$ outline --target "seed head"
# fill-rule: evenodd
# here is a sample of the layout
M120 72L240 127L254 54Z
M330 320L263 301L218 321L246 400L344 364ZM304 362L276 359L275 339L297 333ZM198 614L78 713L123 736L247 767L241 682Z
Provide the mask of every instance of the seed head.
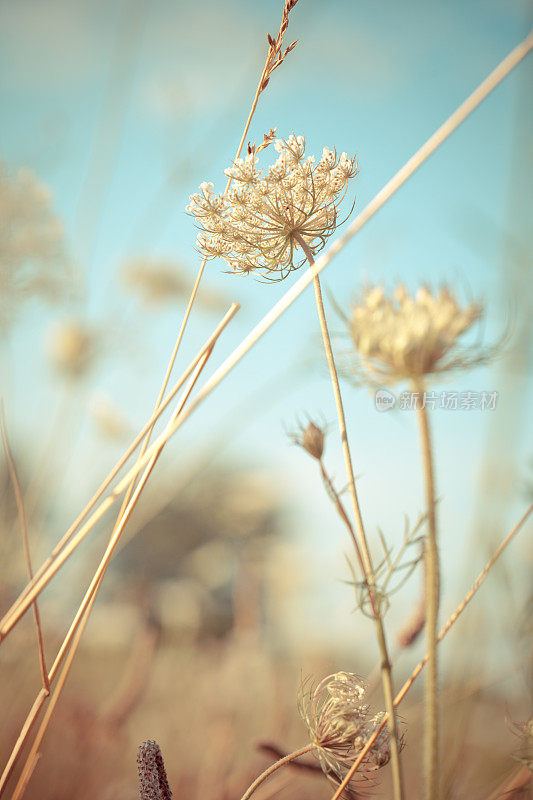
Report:
M199 193L192 195L186 211L195 217L200 231L197 240L197 248L206 259L224 258L233 272L240 273L256 272L274 280L281 279L305 262L305 257L295 263L295 251L301 237L313 255L320 251L337 226L338 207L346 193L349 180L357 174L356 160L343 153L338 157L335 151L324 148L322 156L316 165L314 157L305 157L305 137L292 135L287 140L277 139L274 146L279 155L275 163L264 169L259 169L257 155L253 150L224 171L233 184L227 193L215 195L212 183L201 183Z
M304 429L301 425L299 432L289 435L293 442L301 447L314 458L320 461L323 455L325 442L325 431L310 420L308 424Z
M371 716L370 707L365 701L367 687L358 676L351 673L340 672L324 678L317 686L302 694L299 703L301 716L306 723L320 763L325 774L336 783L341 782L370 737L383 720L384 712ZM371 772L388 763L390 756L389 736L385 727L380 733L362 763L359 774L368 777L365 773Z
M349 325L352 339L361 358L365 371L382 383L392 383L405 379L417 380L426 375L470 366L483 360L483 354L472 349L460 352L457 346L458 339L482 314L482 307L474 302L461 310L450 290L445 287L435 294L425 287L421 287L415 296L411 296L403 285L398 285L392 297L386 297L383 287L371 287L365 292L361 303L353 308Z
M139 778L140 800L171 800L172 795L167 778L163 758L159 745L153 740L147 740L141 744L138 751L137 760Z

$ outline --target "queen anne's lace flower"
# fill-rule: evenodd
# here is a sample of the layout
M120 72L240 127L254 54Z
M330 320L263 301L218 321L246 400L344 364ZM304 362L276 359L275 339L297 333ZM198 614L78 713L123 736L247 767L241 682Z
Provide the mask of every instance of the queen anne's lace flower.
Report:
M365 702L367 686L353 673L339 672L325 678L315 687L303 695L300 701L300 712L309 729L311 740L315 745L318 758L324 772L333 782L338 783L342 781L370 737L383 720L384 712L371 716L369 704ZM379 734L376 740L363 760L358 775L368 777L367 773L378 769L390 760L389 732L384 728Z
M474 302L461 310L450 290L445 287L434 295L425 287L420 288L415 296L411 296L403 285L398 285L392 297L387 297L382 287L369 288L364 294L362 303L353 307L350 322L350 333L367 372L374 375L380 382L389 383L405 379L418 380L425 375L468 366L481 361L482 355L472 350L459 352L456 341L481 316L482 307Z
M277 139L274 146L279 155L275 163L264 169L259 169L257 155L253 152L237 161L224 172L233 184L226 194L214 194L212 183L202 183L187 208L187 212L194 216L200 229L197 240L197 246L203 256L209 259L223 257L233 271L241 273L258 272L265 275L281 278L304 263L305 257L295 264L295 250L301 238L314 256L324 247L326 240L336 229L338 208L347 191L348 181L357 174L356 161L345 153L339 155L325 147L321 158L316 165L313 157L305 157L305 140L303 136L290 135L287 140Z

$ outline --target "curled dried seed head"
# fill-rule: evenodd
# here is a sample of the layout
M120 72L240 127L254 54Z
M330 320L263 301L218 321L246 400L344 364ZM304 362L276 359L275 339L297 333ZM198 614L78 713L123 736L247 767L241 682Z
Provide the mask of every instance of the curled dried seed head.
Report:
M372 715L366 699L367 687L361 679L352 673L339 672L325 678L317 685L303 692L298 700L301 715L307 725L311 741L316 745L316 754L324 772L334 783L339 783L343 780L353 763L383 720L384 712ZM384 766L390 759L390 747L388 729L383 728L361 764L360 770L353 778L363 780L369 778L369 774Z

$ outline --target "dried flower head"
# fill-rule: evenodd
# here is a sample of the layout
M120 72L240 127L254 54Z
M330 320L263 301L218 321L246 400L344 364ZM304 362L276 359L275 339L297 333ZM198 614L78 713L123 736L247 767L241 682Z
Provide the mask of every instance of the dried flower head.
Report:
M65 320L56 323L51 327L47 339L47 354L53 368L67 377L71 379L79 378L86 373L94 359L95 353L95 343L93 334L85 324L76 320Z
M312 421L309 421L306 427L300 426L300 430L296 433L289 435L294 443L301 447L310 455L314 458L320 461L323 457L325 441L325 431Z
M365 702L367 687L357 675L345 672L339 672L323 679L317 686L302 694L299 704L301 716L306 723L320 763L325 774L335 783L341 782L370 737L383 720L384 711L371 716L370 706ZM358 776L368 778L368 772L374 771L388 763L390 756L389 734L385 727L379 734L375 742L362 762Z
M427 375L470 366L483 360L483 352L472 348L468 350L458 350L457 343L459 337L469 329L482 313L480 304L472 303L461 310L448 287L434 293L422 286L413 297L402 284L395 289L393 297L387 297L382 287L374 287L367 290L363 296L362 303L353 308L349 323L351 336L367 373L381 383L393 383L400 380L408 379L416 381Z
M172 795L167 778L163 758L159 745L153 740L147 740L141 744L138 751L137 760L139 778L140 800L171 800Z
M322 156L316 165L313 157L305 157L305 140L303 136L290 135L287 140L277 139L274 145L279 154L277 161L264 170L257 167L258 156L253 152L237 160L224 174L232 180L232 187L224 194L214 194L212 183L201 183L200 193L192 195L186 211L195 217L200 230L196 245L205 258L223 257L234 272L243 273L257 272L273 279L280 279L304 263L305 257L295 263L295 250L302 238L313 255L320 251L337 226L338 207L346 193L349 180L355 176L357 171L355 160L344 153L338 156L335 151L324 148Z

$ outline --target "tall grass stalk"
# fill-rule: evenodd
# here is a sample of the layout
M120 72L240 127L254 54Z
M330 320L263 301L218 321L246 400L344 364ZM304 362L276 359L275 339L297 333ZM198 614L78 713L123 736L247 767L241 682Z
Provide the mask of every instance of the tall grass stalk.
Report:
M126 524L130 517L160 454L161 450L152 457L127 506L118 524L114 528L105 552L60 648L48 675L50 683L54 680L64 659L65 662L46 711L16 787L13 797L21 797L35 766L38 751L67 678L76 652L99 589L111 558ZM197 368L196 374L192 376L189 387L175 413L180 413L193 388L195 383L209 356L210 350Z
M154 453L119 522L114 528L105 552L52 665L47 677L49 685L54 681L63 661L67 659L51 698L50 703L28 757L15 792L22 794L36 762L34 749L36 742L40 742L44 736L58 698L66 679L81 637L81 633L85 627L97 594L113 553L130 516L163 448ZM189 384L174 412L171 421L181 413L212 351L218 337L234 316L239 307L234 303L211 338L210 345L198 363L190 379ZM24 736L19 736L0 782L0 797L20 754L22 748L30 733L42 705L38 697L23 726Z
M424 572L425 586L426 620L425 624L426 634L427 669L425 691L425 750L424 755L425 799L432 800L438 797L439 783L439 751L438 676L437 649L440 573L437 535L434 466L433 460L431 434L427 409L421 399L424 395L424 386L418 385L413 388L418 392L417 412L420 434L427 512L428 534L426 539L424 557L425 568Z
M511 531L502 541L484 568L478 575L471 588L457 608L450 616L440 632L437 641L441 642L475 595L497 561L521 529L533 511L532 503ZM376 741L381 731L387 723L388 715L386 713L381 722L376 728L365 744L358 757L336 790L331 800L338 800L345 790L361 764ZM307 752L311 752L315 745L311 744L280 759L273 764L253 782L241 800L249 800L255 790L261 783L278 769ZM394 708L398 707L403 700L428 661L428 654L418 663L394 699Z
M474 582L471 588L459 605L450 616L437 637L437 643L441 642L471 601L502 554L516 536L533 512L533 504L531 504L508 535L502 541ZM363 749L331 799L338 800L374 743L387 721L386 715L380 724L369 738ZM401 703L428 660L428 653L416 666L394 699L395 708Z
M403 783L397 723L393 702L394 693L392 675L392 667L389 655L384 625L380 605L375 592L375 576L358 497L353 466L348 438L344 408L324 306L319 276L315 275L313 282L317 309L325 352L334 395L341 441L353 509L355 517L358 536L358 547L354 539L356 553L361 560L361 567L367 587L376 629L377 639L381 657L381 671L385 703L388 716L388 724L390 737L391 761L394 794L395 800L403 800ZM305 253L311 268L315 262L312 254L305 241L299 234L295 234L295 239Z
M0 427L9 473L13 487L18 516L21 529L26 563L29 579L33 579L33 572L26 515L24 504L24 498L17 471L8 438L3 405L0 400ZM45 692L50 693L50 687L47 670L40 613L37 600L34 600L33 605L37 639L38 654L43 688Z
M56 547L57 554L55 558L50 557L38 571L29 586L25 590L0 622L0 642L5 638L38 595L45 587L95 524L129 486L132 480L150 460L156 451L168 441L167 432L176 429L176 421L180 415L174 414L163 433L145 455L126 474L77 533L69 535L67 544L65 541L67 537L63 537L64 548ZM234 303L196 356L177 382L171 393L173 397L189 378L228 324L239 310L238 304ZM143 438L138 436L137 441Z
M71 539L77 529L128 460L146 435L149 430L161 416L183 386L185 382L209 350L229 319L226 315L220 323L221 327L217 327L199 351L188 367L176 382L160 405L140 431L99 487L90 500L78 515L65 534L52 551L49 557L45 560L0 622L0 641L8 632L7 628L12 627L9 621L26 598L21 614L25 612L28 607L27 595L34 590L37 583L59 555ZM237 307L234 303L227 313L232 315L236 312Z

